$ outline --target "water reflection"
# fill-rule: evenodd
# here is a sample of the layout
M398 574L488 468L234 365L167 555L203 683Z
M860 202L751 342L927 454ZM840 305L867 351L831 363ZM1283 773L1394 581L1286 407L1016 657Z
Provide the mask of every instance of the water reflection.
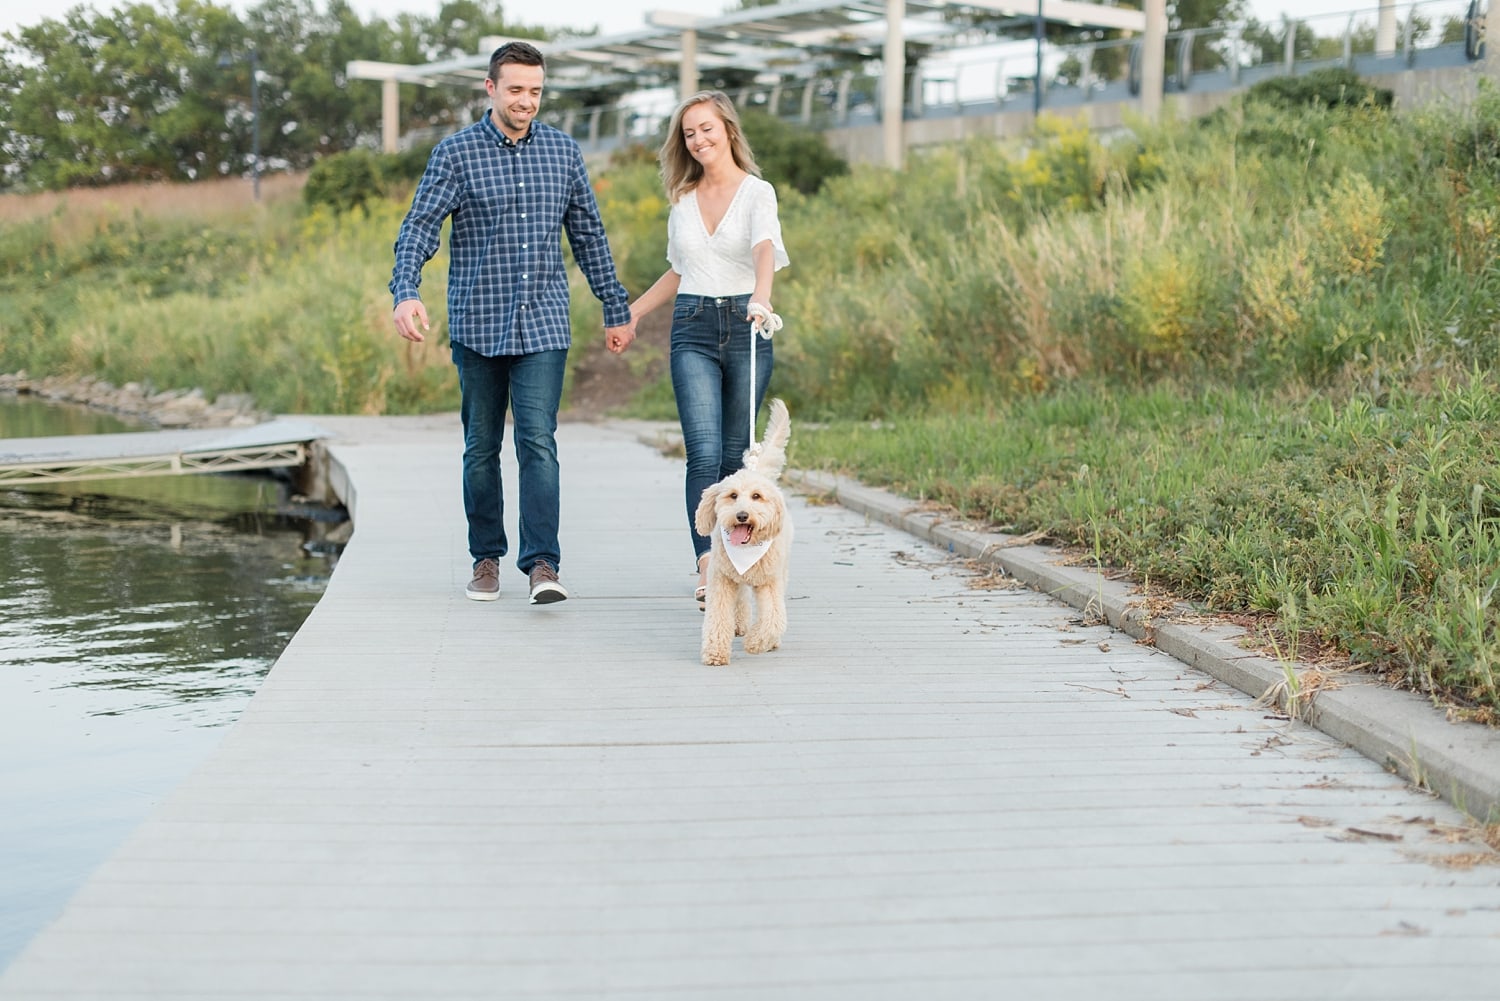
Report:
M206 726L230 720L321 595L327 571L324 561L310 559L302 552L300 530L265 520L257 531L205 521L111 520L109 503L101 501L85 512L0 508L0 579L8 582L0 601L0 662L8 670L29 670L44 684L109 687L137 694L108 709L112 713L159 705L175 706L178 716Z
M0 438L24 438L60 435L102 434L144 428L143 422L118 417L99 411L46 401L30 396L22 397L0 393Z
M332 562L304 547L303 524L276 514L281 485L264 476L197 475L50 485L46 488L0 488L0 873L0 968L4 967L153 806L211 750L323 592ZM132 428L109 416L0 396L0 437L106 433Z

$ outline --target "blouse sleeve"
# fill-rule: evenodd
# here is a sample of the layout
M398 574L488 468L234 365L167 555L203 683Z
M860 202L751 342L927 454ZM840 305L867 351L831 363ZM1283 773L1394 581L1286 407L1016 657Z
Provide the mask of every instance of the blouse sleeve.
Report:
M768 239L772 242L776 270L783 268L790 263L784 246L779 219L775 189L770 183L762 181L756 188L750 211L751 248Z

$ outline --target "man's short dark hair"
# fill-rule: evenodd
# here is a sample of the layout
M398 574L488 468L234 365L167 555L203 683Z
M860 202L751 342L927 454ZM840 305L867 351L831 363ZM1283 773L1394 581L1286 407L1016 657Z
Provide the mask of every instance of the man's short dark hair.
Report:
M498 84L501 66L510 63L546 68L543 54L534 46L526 42L512 41L503 44L494 50L490 58L488 75L491 80Z

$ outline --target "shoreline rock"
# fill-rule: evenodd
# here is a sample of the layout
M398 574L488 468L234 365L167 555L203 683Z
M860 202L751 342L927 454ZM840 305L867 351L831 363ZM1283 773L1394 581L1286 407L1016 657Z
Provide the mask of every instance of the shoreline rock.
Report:
M210 402L202 389L154 391L149 385L133 382L117 387L106 381L89 377L33 377L22 371L12 374L0 374L0 394L29 395L49 400L88 407L118 415L142 420L156 428L199 428L252 426L270 420L274 415L256 408L252 397L247 394L220 394Z

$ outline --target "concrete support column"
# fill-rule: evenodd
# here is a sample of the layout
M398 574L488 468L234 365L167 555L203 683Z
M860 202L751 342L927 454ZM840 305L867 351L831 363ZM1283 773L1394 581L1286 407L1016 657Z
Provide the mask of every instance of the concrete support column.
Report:
M382 150L387 153L397 152L399 141L399 85L397 79L389 78L382 81Z
M883 147L885 164L893 169L901 169L904 153L904 137L903 108L905 67L903 21L905 13L905 0L886 0L886 31L883 53L883 69L881 102ZM1153 0L1164 5L1166 0Z
M1396 52L1397 30L1395 0L1380 0L1375 37L1375 55L1380 56L1389 56Z
M1146 120L1156 121L1160 116L1164 86L1164 59L1167 27L1166 0L1145 0L1144 5L1146 24L1142 42L1140 95L1141 111Z
M699 89L697 61L697 50L698 36L695 29L684 29L681 38L680 92L680 99L685 99L696 93Z

